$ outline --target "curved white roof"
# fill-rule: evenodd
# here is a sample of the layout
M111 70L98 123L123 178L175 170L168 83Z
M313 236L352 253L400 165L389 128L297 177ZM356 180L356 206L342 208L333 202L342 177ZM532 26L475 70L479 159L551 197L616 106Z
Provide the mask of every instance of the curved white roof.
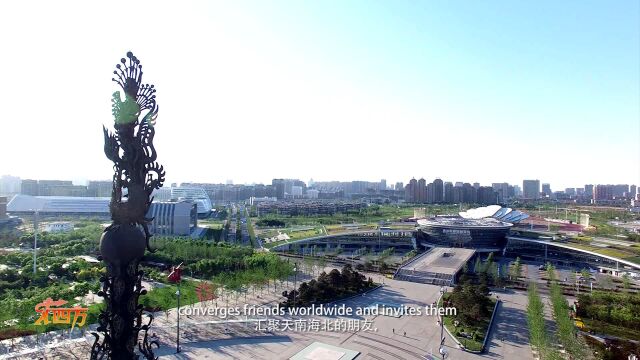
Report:
M198 213L209 213L213 207L209 197L203 188L195 187L162 187L162 188L155 190L152 195L154 199L162 201L179 200L183 199L192 201L197 204Z
M28 212L39 211L45 213L51 212L54 213L100 213L109 214L109 206L110 198L106 197L75 197L53 196L33 196L20 194L15 196L7 205L7 212Z
M502 208L498 205L489 205L491 206L482 207L478 208L470 209L464 212L460 212L459 215L464 218L469 219L480 219L488 217L491 217Z
M481 219L491 217L501 221L512 223L516 223L525 219L529 217L527 214L517 210L513 210L512 208L504 208L498 205L488 205L490 206L481 207L467 210L458 214L463 218L468 219Z

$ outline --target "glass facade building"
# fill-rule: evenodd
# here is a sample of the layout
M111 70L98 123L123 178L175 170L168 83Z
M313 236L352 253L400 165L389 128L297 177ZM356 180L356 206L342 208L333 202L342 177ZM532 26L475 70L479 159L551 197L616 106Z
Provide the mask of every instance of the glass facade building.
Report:
M427 247L441 246L459 248L471 248L480 250L485 249L495 251L502 250L506 243L507 237L512 224L499 221L491 218L485 219L466 219L458 217L436 217L418 221L418 227L416 231L416 240L418 244Z

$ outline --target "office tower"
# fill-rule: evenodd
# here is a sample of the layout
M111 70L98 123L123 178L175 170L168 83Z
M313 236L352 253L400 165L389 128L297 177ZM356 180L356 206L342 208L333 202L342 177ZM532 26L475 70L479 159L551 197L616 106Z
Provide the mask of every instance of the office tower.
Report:
M92 197L110 197L111 195L113 185L111 181L89 181L87 187L87 196Z
M540 181L538 180L523 180L523 197L526 199L536 199L540 198Z
M37 180L27 179L23 179L21 182L21 194L26 195L38 196L38 184Z
M3 175L0 179L0 194L10 195L15 194L19 194L20 192L21 178L8 175Z
M7 206L8 200L7 202L7 197L0 197L0 219L5 219L8 217L6 212L7 210Z
M522 190L520 186L518 185L513 185L513 189L514 197L518 197L522 196Z
M284 179L273 179L272 181L272 185L274 188L275 193L274 196L279 200L281 200L285 198L285 183Z
M542 192L545 197L551 197L552 193L552 191L549 183L543 183L542 186Z

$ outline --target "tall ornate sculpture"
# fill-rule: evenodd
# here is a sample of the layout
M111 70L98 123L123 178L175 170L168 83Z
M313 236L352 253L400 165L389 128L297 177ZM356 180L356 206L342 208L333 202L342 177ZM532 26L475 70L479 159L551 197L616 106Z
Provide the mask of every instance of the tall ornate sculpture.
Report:
M104 127L104 153L114 164L113 185L110 206L112 224L104 230L100 243L101 258L107 265L107 275L101 279L103 286L99 294L105 298L106 309L100 314L98 332L93 334L96 338L91 351L91 359L137 359L136 348L146 359L154 359L152 344L158 342L148 342L147 333L152 320L151 314L147 325L142 322L142 305L138 305L138 297L146 293L141 284L143 272L137 267L146 249L152 250L149 245L150 235L147 224L153 219L145 218L152 200L152 190L162 187L165 177L163 167L156 162L157 155L153 143L155 131L154 127L158 111L154 85L142 84L142 66L133 53L129 52L116 67L114 81L122 88L123 94L117 91L113 94L112 105L115 133L111 133ZM144 334L141 340L140 330Z

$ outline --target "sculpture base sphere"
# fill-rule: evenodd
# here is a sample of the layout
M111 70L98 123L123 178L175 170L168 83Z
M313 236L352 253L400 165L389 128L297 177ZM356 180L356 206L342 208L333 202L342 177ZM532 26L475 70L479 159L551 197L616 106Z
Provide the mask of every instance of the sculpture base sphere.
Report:
M100 252L103 259L107 262L114 264L126 264L144 255L146 244L146 239L143 231L134 225L126 224L124 225L113 225L106 230L102 235L100 242Z

